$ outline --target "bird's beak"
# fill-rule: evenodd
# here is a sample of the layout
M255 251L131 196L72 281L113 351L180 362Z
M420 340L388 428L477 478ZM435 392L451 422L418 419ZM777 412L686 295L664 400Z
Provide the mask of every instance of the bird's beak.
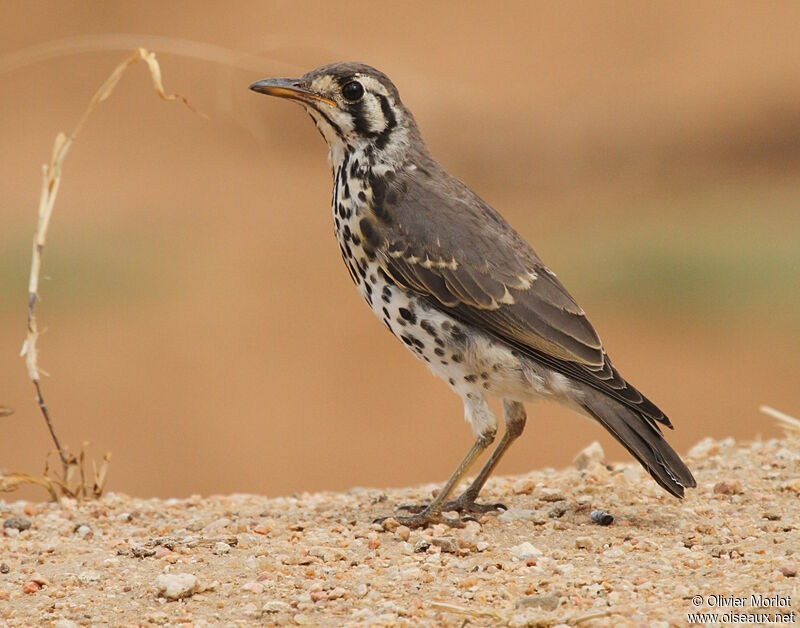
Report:
M333 107L337 107L336 102L328 98L315 93L306 89L300 79L284 78L272 78L261 80L251 84L249 88L256 92L264 94L298 101L310 104L321 102Z

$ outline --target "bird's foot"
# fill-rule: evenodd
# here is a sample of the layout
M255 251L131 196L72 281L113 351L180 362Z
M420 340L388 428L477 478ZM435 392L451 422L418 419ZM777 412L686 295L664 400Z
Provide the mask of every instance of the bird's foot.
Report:
M416 514L408 515L391 515L375 519L374 523L382 524L389 519L393 519L400 525L404 525L411 529L422 528L437 524L442 524L454 528L464 528L467 521L474 521L475 519L469 516L455 517L445 517L441 511L437 512L433 512L426 506L422 506Z
M456 499L446 502L442 509L443 512L457 512L462 515L479 515L491 512L508 510L507 506L501 503L477 503L474 498L465 493ZM400 510L415 513L423 513L428 506L419 504L406 504L396 507Z

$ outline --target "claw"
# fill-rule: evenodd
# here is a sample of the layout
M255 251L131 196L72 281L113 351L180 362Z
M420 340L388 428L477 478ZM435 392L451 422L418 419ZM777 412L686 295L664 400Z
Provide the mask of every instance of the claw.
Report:
M507 506L502 503L478 503L462 495L458 499L447 502L442 508L442 512L457 512L461 514L483 514L496 511L503 511L508 510ZM398 510L414 513L422 513L428 506L424 504L404 504L397 506Z
M374 523L381 524L388 519L392 518L397 521L399 525L404 525L412 529L421 528L436 524L442 524L454 528L461 528L465 527L465 522L474 519L472 518L445 517L441 512L435 513L428 512L427 508L423 508L423 510L417 514L406 516L386 516L375 519Z

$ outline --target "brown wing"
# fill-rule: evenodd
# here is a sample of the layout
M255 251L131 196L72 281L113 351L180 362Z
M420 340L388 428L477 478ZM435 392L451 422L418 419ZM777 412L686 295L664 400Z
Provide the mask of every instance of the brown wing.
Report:
M556 371L583 382L655 420L669 425L669 421L660 410L621 377L606 356L599 337L581 309L556 277L542 262L533 250L502 217L463 184L437 168L426 177L398 175L391 183L394 193L388 195L395 203L384 209L391 218L379 222L383 245L377 252L385 271L399 284L424 296L435 306L461 321L474 325Z

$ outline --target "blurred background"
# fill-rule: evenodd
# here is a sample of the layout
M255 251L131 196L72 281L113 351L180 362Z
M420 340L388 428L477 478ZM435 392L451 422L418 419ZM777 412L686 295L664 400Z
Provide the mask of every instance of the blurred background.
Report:
M72 129L92 95L130 48L140 44L158 52L167 91L184 93L208 120L156 98L143 63L131 68L115 92L91 117L68 157L45 252L39 318L44 392L61 439L75 448L90 439L94 457L113 452L108 488L142 496L250 492L272 495L355 486L388 486L445 480L473 440L458 399L391 336L362 303L339 257L330 215L331 180L324 141L299 107L248 92L249 82L266 76L297 75L331 60L361 60L382 69L395 81L437 159L504 214L562 279L593 320L620 371L666 410L677 428L667 436L680 452L707 435L747 439L781 433L758 409L762 403L800 414L800 92L796 2L708 2L502 3L354 2L6 2L0 39L0 402L17 410L0 422L0 468L38 472L51 445L19 352L25 333L26 291L41 174L57 131ZM612 461L630 459L600 427L555 405L530 405L528 430L501 464L501 474L567 464L588 442L600 440Z

